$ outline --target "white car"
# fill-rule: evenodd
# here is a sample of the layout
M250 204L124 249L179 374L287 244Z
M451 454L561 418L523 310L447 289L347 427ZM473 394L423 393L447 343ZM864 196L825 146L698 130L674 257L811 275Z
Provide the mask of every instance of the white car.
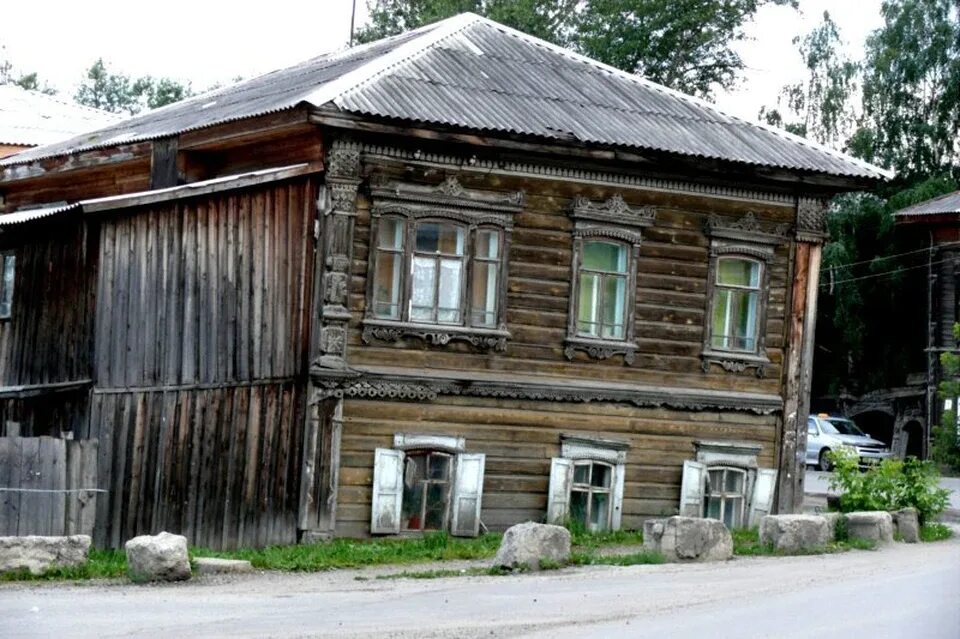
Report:
M848 418L823 414L808 417L808 434L806 452L806 464L817 466L819 470L828 471L834 466L826 456L829 451L845 446L854 450L859 455L861 466L879 463L880 461L891 457L891 451L884 443L865 434Z

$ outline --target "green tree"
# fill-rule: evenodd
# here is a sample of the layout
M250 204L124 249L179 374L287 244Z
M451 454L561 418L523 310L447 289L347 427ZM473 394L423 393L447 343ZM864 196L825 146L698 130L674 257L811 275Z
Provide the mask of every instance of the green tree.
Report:
M960 356L955 353L946 352L941 354L940 358L944 380L939 385L939 395L942 400L949 400L951 408L942 412L941 423L933 427L932 450L932 457L937 461L950 467L956 471L960 471L960 422L958 422L958 414L960 398ZM960 342L960 324L955 324L953 329L955 338Z
M75 95L75 99L78 103L110 112L135 114L145 109L152 109L182 100L193 95L189 83L185 85L169 78L155 78L149 75L134 79L125 74L111 72L101 57L87 71L85 80L81 84Z
M760 117L769 123L834 148L842 148L855 129L857 122L857 110L852 99L857 89L861 66L844 54L839 29L828 12L824 12L822 22L803 38L797 37L793 40L804 62L807 72L806 81L784 86L776 109L761 109ZM785 122L779 107L785 105L787 115L796 118L793 122Z
M867 39L863 91L864 131L859 134L853 150L861 156L894 169L905 179L913 180L955 171L960 160L960 16L960 4L953 0L885 0L882 5L884 25Z
M28 90L36 91L50 95L56 94L56 90L45 82L41 84L37 72L32 72L26 73L17 71L4 53L5 47L0 44L0 85L8 84L15 85Z
M472 11L545 40L568 47L608 64L684 92L708 97L716 87L731 88L745 63L731 46L746 38L744 27L762 5L772 4L796 6L796 0L368 0L370 21L358 34L358 40L364 42L399 33L465 11Z

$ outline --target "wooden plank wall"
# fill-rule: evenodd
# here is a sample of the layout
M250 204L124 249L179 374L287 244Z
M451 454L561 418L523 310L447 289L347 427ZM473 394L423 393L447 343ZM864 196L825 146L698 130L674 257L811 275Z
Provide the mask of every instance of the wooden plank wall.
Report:
M0 437L0 535L51 535L92 534L98 494L95 488L97 472L97 442L88 440L77 441L46 437Z
M300 179L121 213L102 221L95 335L97 350L89 436L101 439L100 484L109 489L109 507L98 509L97 544L116 546L136 534L167 530L187 535L191 543L218 548L295 542L296 538L297 494L305 396L316 186L309 178Z
M683 460L694 458L693 442L698 439L727 440L761 444L760 467L775 466L775 433L778 417L711 411L700 412L620 406L598 403L582 404L454 397L445 397L433 403L345 400L336 529L338 536L364 536L369 534L374 448L391 446L396 432L434 433L465 436L467 451L487 454L481 521L492 530L501 530L525 520L542 521L546 511L546 498L551 458L560 454L560 432L600 435L628 441L622 528L639 529L646 518L674 514L678 505Z
M377 343L364 345L360 338L365 299L369 233L369 202L361 198L355 236L350 306L355 318L349 338L349 361L355 365L387 365L455 370L483 370L611 380L691 388L781 393L785 337L785 307L790 258L789 241L778 247L772 263L766 337L767 354L772 363L764 379L758 379L752 370L737 375L715 367L703 374L700 357L707 301L708 240L703 231L708 216L714 213L735 221L750 212L769 225L792 221L794 207L625 188L610 188L537 180L458 176L464 186L502 191L525 190L527 197L523 213L516 215L508 266L507 322L511 334L506 353L480 353L460 342L433 348L414 338L398 344ZM645 230L637 266L636 335L639 348L634 366L624 366L621 356L598 362L579 352L571 363L563 354L571 280L572 226L569 214L573 196L580 194L601 202L619 192L633 206L652 205L658 210L655 224ZM409 171L397 179L416 179L417 172ZM428 182L435 183L443 176L434 175Z

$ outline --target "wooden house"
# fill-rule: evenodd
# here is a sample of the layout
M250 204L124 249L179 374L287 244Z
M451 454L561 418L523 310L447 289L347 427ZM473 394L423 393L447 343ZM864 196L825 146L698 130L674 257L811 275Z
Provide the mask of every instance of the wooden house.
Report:
M579 521L589 529L638 528L645 518L679 512L745 525L766 511L794 511L802 500L802 467L817 284L826 200L841 191L868 187L887 177L882 170L782 132L730 116L711 105L611 68L469 13L401 35L315 59L132 118L97 132L0 161L0 248L8 258L0 304L1 421L17 425L20 436L63 436L99 444L95 541L113 546L136 534L166 529L186 534L193 543L224 548L329 537L445 530L463 536L528 520Z

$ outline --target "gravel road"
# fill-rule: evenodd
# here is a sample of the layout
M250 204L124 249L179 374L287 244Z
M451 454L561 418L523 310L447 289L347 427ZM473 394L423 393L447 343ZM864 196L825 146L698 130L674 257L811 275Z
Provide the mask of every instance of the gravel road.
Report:
M124 583L90 584L8 584L0 586L0 637L269 637L519 637L804 637L912 637L958 639L960 631L960 538L945 542L919 545L897 544L884 550L789 558L742 558L720 564L582 568L506 577L464 577L423 580L374 578L398 568L302 575L273 573L200 579L184 584L165 586L136 586Z

